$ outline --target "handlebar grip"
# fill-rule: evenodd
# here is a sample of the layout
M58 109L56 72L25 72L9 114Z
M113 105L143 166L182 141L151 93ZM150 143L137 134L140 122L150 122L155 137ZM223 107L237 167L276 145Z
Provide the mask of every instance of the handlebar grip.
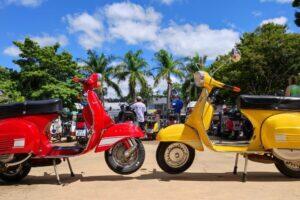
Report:
M223 88L226 89L233 91L238 93L242 91L241 90L239 87L227 85L224 85Z

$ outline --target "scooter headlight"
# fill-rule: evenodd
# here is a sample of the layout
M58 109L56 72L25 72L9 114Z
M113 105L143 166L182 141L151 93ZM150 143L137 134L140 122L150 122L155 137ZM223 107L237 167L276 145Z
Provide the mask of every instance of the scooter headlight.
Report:
M205 72L203 71L199 71L194 73L194 77L195 85L198 87L202 87L204 86Z

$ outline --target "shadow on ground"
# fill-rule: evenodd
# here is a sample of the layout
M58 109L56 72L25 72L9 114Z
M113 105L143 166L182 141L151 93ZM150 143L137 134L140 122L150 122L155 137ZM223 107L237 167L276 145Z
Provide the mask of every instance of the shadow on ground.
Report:
M64 186L78 181L82 182L105 181L117 181L140 180L155 180L167 182L172 181L191 181L200 182L198 181L207 182L217 181L224 182L241 182L241 174L234 175L232 172L218 173L204 173L187 172L177 175L170 175L166 173L154 169L150 171L144 171L144 174L137 176L108 175L102 176L84 176L81 174L75 174L75 177L71 177L70 174L59 174L62 182ZM299 179L295 179L286 177L276 172L248 172L248 182L283 182L300 181ZM21 182L17 184L9 184L12 185L29 185L40 184L57 185L56 177L52 174L49 174L45 172L43 176L32 176L30 175ZM3 183L0 184L3 185Z

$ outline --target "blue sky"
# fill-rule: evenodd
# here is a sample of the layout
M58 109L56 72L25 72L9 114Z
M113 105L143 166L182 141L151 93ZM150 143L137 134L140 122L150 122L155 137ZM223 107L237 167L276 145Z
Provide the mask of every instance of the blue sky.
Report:
M12 41L21 40L28 35L42 45L48 45L57 42L61 43L62 48L72 53L75 58L86 58L86 49L92 49L102 52L121 56L128 50L143 49L145 57L151 65L155 64L152 59L154 52L161 48L165 48L178 57L192 55L197 52L201 55L208 55L211 62L218 55L228 52L238 40L243 32L253 31L259 24L271 22L288 25L290 31L299 33L299 29L294 24L294 10L290 4L291 0L147 0L116 1L98 0L0 0L0 65L16 69L12 62L17 56L18 50L12 46Z

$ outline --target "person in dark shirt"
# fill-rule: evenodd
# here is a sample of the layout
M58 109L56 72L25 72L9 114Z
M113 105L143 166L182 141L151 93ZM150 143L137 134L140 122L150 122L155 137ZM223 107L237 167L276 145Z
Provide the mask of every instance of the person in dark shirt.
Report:
M179 98L178 94L176 97L175 95L172 101L172 108L176 117L179 122L180 120L180 116L181 110L183 107L183 101Z

